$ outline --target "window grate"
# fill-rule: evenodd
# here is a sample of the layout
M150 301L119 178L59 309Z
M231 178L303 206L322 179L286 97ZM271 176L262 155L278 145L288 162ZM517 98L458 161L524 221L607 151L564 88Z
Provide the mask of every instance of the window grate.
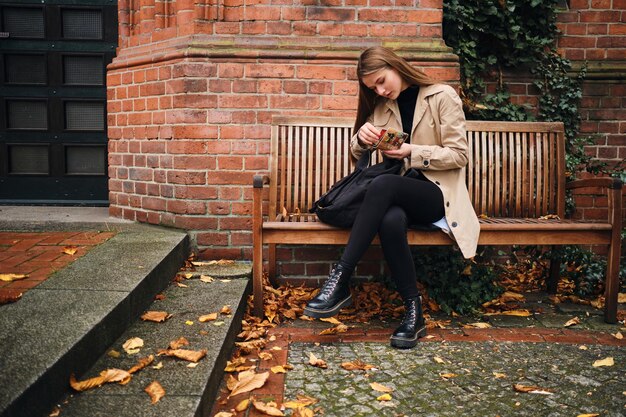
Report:
M103 39L102 20L102 12L99 10L75 9L67 9L62 11L62 17L63 37L70 39Z
M12 174L49 174L49 154L47 146L12 145L9 148L9 172Z
M100 56L65 56L63 60L64 83L70 85L104 85L103 66L103 58Z
M8 7L3 9L3 28L4 32L8 32L10 38L32 38L43 39L45 35L44 17L42 8L12 8Z
M68 146L66 149L66 173L72 175L105 175L105 148L97 146Z
M6 82L10 84L46 84L47 78L45 60L45 55L5 55Z
M9 129L43 130L48 129L47 106L47 101L25 101L20 100L10 101L7 102L7 111L8 115L7 120Z
M104 103L100 102L67 102L65 106L65 111L66 121L65 125L67 130L90 130L103 131L105 126L104 116L105 114L104 107Z

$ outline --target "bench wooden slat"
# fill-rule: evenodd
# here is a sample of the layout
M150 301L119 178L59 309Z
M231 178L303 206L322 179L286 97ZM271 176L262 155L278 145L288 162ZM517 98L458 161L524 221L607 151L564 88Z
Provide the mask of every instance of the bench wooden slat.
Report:
M609 247L606 287L605 321L616 321L619 259L621 251L621 186L618 180L587 180L569 184L569 188L584 186L608 188L609 220L597 223L564 219L565 205L565 146L563 124L551 122L513 122L467 121L468 163L466 170L467 187L481 226L479 245L532 245L603 244ZM319 222L316 216L307 212L314 202L338 180L349 173L353 167L349 152L352 119L290 116L274 116L271 131L268 219L272 221L263 221L263 179L255 175L253 195L253 261L255 314L262 314L262 294L261 275L263 263L263 245L267 243L270 278L275 275L276 244L346 244L350 230L336 228ZM454 242L442 231L410 230L407 235L411 245L450 245ZM551 267L551 282L556 282L559 267ZM559 215L560 219L538 219L551 214ZM373 153L372 164L380 160L378 153Z

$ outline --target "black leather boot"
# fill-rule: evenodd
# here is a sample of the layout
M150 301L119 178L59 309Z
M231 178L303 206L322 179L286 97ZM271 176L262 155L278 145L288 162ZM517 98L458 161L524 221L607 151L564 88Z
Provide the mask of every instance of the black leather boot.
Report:
M337 314L341 308L351 305L352 299L349 287L349 282L352 272L347 270L340 264L335 265L326 281L317 296L310 300L304 310L305 315L315 318L324 318L333 316Z
M411 348L416 346L418 338L426 336L426 328L422 312L421 297L416 297L405 300L404 304L406 309L404 318L401 324L394 332L390 339L391 346L397 348Z

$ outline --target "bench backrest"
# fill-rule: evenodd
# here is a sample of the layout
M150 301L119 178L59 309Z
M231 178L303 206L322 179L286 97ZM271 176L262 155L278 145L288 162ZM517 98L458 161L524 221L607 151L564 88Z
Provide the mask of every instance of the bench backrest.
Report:
M467 186L477 214L492 217L536 218L548 214L557 214L563 218L565 206L565 159L563 123L527 122L467 121L467 136L470 148L469 163L466 169ZM284 211L288 213L306 212L318 198L338 180L349 173L353 167L349 152L349 146L353 120L344 118L286 117L276 115L273 119L271 141L269 214L271 218ZM379 158L375 152L372 164Z

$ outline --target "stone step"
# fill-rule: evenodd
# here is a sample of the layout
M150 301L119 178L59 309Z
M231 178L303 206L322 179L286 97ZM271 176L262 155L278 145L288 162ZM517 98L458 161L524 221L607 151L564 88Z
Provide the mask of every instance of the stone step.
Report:
M97 376L105 369L115 368L128 370L142 358L154 354L154 361L151 365L136 373L127 385L111 383L86 391L73 394L59 403L61 417L107 417L208 416L217 395L226 362L229 358L236 336L240 330L250 288L251 267L250 263L236 263L231 265L216 265L203 267L180 283L174 282L161 294L165 297L152 303L146 310L153 311L164 311L172 315L163 323L138 320L111 345L90 370L77 376L78 381ZM208 354L194 367L187 367L191 362L175 358L158 355L159 350L166 349L171 341L177 340L184 336L190 344L180 349L206 350ZM153 381L158 381L165 391L165 396L154 405L144 389ZM137 354L128 354L123 348L124 342L135 337L141 338L144 345ZM228 315L218 314L217 320L202 323L197 320L200 316L219 312L225 306L229 306L232 312ZM153 368L160 363L159 369ZM111 350L116 352L112 357Z
M2 351L0 358L0 417L41 416L67 392L70 373L83 374L153 301L156 294L165 289L188 255L188 237L185 232L144 225L124 225L114 237L98 246L36 287L26 292L18 302L0 307L0 344Z

